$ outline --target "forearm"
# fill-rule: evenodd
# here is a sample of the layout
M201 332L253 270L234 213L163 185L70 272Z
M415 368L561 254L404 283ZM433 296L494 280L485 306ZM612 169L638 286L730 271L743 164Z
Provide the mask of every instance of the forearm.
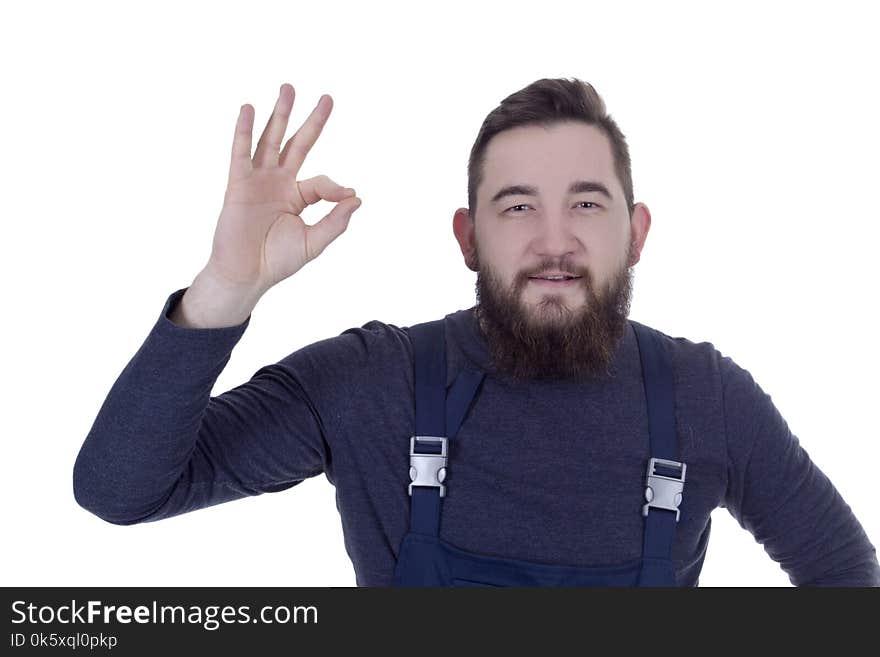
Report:
M172 309L167 304L162 316L138 351L128 363L110 390L77 457L73 474L74 495L80 505L107 521L127 524L147 515L161 504L183 473L193 452L213 385L228 361L232 347L241 336L246 326L203 331L182 329L171 324L166 313Z
M876 551L872 550L864 555L862 559L853 566L844 570L834 571L810 581L799 584L799 586L812 587L880 587L880 564L877 559Z

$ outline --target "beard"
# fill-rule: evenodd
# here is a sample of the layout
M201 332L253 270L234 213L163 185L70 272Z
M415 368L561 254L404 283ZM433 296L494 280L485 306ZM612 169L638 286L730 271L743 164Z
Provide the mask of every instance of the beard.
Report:
M534 285L525 273L517 277L511 289L507 289L491 268L480 263L478 249L475 254L478 270L476 286L477 304L474 309L474 315L487 343L490 365L496 374L518 380L558 380L583 382L611 374L610 367L618 346L624 335L631 302L633 271L630 265L632 248L631 242L626 253L625 266L615 272L601 291L596 291L593 277L587 268L579 270L564 262L544 261L535 271L566 271L582 277L575 281L577 288L538 292L539 299L533 308L522 302L526 286Z

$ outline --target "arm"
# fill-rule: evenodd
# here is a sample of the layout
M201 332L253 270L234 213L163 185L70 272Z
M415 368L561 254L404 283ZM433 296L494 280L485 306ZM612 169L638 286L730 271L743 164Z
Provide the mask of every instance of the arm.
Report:
M742 527L750 531L772 559L780 564L794 586L880 586L880 572L875 549L856 517L828 478L810 458L773 403L748 372L738 366L729 357L722 357L721 369L729 460L728 484L725 506Z
M217 397L210 397L212 387L249 322L249 316L241 325L206 329L180 328L168 320L185 290L178 290L168 298L159 320L112 387L76 459L73 472L74 497L81 506L110 523L123 525L152 521L252 495L283 490L323 471L328 456L323 423L290 368L277 364L261 368L249 381Z
M285 489L321 472L328 456L321 419L298 379L298 370L282 363L260 369L249 382L214 398L209 393L248 324L253 307L267 290L296 272L316 257L347 228L349 219L360 203L354 192L323 175L300 181L295 177L329 117L333 100L324 94L303 125L279 152L293 104L294 87L283 83L275 107L252 156L253 106L242 105L235 127L227 188L208 262L189 288L171 294L156 325L111 389L77 457L73 471L74 495L80 505L111 523L130 524L159 519L246 496ZM336 202L334 209L314 225L306 225L299 213L321 200ZM300 359L306 363L310 350Z

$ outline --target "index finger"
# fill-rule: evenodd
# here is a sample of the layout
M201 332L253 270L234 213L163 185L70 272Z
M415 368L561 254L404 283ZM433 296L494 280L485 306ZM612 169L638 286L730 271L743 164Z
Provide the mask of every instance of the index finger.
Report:
M252 134L254 118L254 109L250 104L245 104L240 108L240 112L235 129L228 179L228 183L246 176L252 171L251 149L252 145Z
M302 125L284 146L279 158L279 166L289 170L294 175L299 171L306 157L318 138L329 116L333 106L332 98L325 94L320 97L316 106Z

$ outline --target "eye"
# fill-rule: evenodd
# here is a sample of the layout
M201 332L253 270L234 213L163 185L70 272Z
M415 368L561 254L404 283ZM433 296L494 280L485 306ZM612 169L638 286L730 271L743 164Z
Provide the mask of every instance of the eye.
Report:
M527 204L519 204L508 208L505 212L513 210L516 208L525 207L531 207ZM600 206L594 202L590 201L581 201L577 205L589 204L597 208L602 206ZM518 211L513 213L519 213Z

